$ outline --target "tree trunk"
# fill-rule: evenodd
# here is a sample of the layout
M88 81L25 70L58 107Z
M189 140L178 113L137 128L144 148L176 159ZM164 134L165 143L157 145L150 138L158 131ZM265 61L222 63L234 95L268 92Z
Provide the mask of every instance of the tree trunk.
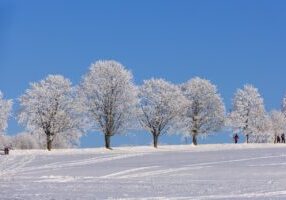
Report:
M154 148L157 148L158 147L157 143L158 145L158 135L157 134L153 134L153 144Z
M197 136L198 135L194 134L192 136L192 141L193 145L197 145Z
M249 134L246 134L246 142L248 145L249 141Z
M47 150L50 151L51 151L52 147L52 141L50 137L48 135L47 140Z
M107 149L111 149L110 144L110 138L111 136L107 134L105 134L105 146Z

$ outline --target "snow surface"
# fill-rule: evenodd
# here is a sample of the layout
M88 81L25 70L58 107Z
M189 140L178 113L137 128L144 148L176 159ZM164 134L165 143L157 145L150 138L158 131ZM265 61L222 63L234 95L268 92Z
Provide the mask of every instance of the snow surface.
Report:
M37 199L44 200L71 200L116 199L128 200L135 199L153 200L178 199L182 200L189 199L203 200L208 199L286 199L286 145L244 144L226 144L224 145L202 145L195 147L191 145L169 146L162 146L156 150L151 147L124 147L116 148L112 151L101 148L93 149L82 149L54 150L50 152L42 150L13 150L9 156L0 155L0 200L33 200Z

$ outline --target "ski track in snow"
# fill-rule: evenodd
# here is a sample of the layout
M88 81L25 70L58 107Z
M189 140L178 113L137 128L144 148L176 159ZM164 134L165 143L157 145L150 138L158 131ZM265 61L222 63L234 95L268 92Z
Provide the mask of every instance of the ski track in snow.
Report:
M138 154L122 155L116 155L110 156L98 157L86 159L80 159L72 161L63 162L59 162L48 164L41 166L37 167L33 167L23 168L17 171L25 173L34 172L37 170L47 170L65 168L76 167L81 166L90 165L98 163L102 163L104 162L117 160L121 159L125 159L133 157L142 156L146 154L142 153L139 153L141 154L136 153Z
M140 171L154 168L158 168L160 166L152 166L148 167L143 167L131 169L121 171L114 173L113 173L99 177L102 178L116 178L131 177L126 175L126 174L130 174L131 173Z
M7 160L6 158L3 162L4 163L0 165L0 179L2 175L3 176L6 176L16 174L23 169L26 165L34 160L35 156L31 155L27 156L26 156L19 158L16 161L15 157L12 157L6 156Z
M36 199L45 200L83 200L103 199L142 200L163 200L167 199L174 200L196 199L200 200L223 199L286 199L286 150L286 146L276 147L276 146L264 148L260 146L256 150L255 145L245 149L240 146L229 145L220 149L211 145L205 145L201 147L195 147L193 151L189 147L185 149L181 147L177 150L173 147L169 149L165 146L162 151L157 151L141 148L129 150L124 148L117 151L75 150L69 150L54 152L49 154L44 152L16 152L8 156L0 156L0 200L32 200Z
M285 191L281 191L265 192L248 193L242 194L218 195L201 196L197 197L157 197L139 198L120 198L120 200L187 200L191 199L195 200L199 200L218 199L243 199L262 198L277 197L279 196L286 197L286 189Z
M260 157L248 158L238 159L230 160L226 160L211 162L209 162L194 164L188 166L199 166L214 165L227 163L242 162L247 161L258 160L262 159L277 158L286 157L286 154L281 154L283 155L273 156L264 156Z

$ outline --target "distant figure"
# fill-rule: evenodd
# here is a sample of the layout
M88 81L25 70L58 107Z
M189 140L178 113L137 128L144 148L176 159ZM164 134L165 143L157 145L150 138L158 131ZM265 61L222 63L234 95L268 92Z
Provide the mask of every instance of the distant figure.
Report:
M280 143L280 136L278 134L277 139L277 143Z
M281 143L285 143L285 135L284 132L281 136Z
M239 137L238 134L235 134L233 137L235 144L239 143L238 142Z
M5 155L9 155L9 147L5 147L4 149L4 153Z

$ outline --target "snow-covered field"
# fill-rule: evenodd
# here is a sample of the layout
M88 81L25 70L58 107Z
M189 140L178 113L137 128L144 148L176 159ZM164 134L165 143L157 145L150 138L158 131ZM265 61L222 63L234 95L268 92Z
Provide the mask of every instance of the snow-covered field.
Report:
M109 199L202 199L286 199L286 145L241 145L202 145L197 147L191 146L161 146L157 151L150 147L126 147L116 148L112 151L101 149L90 149L56 150L49 152L40 150L18 151L12 151L10 156L0 156L0 200L15 200L19 199L28 200L42 199L49 200L61 200L76 199L80 200Z

